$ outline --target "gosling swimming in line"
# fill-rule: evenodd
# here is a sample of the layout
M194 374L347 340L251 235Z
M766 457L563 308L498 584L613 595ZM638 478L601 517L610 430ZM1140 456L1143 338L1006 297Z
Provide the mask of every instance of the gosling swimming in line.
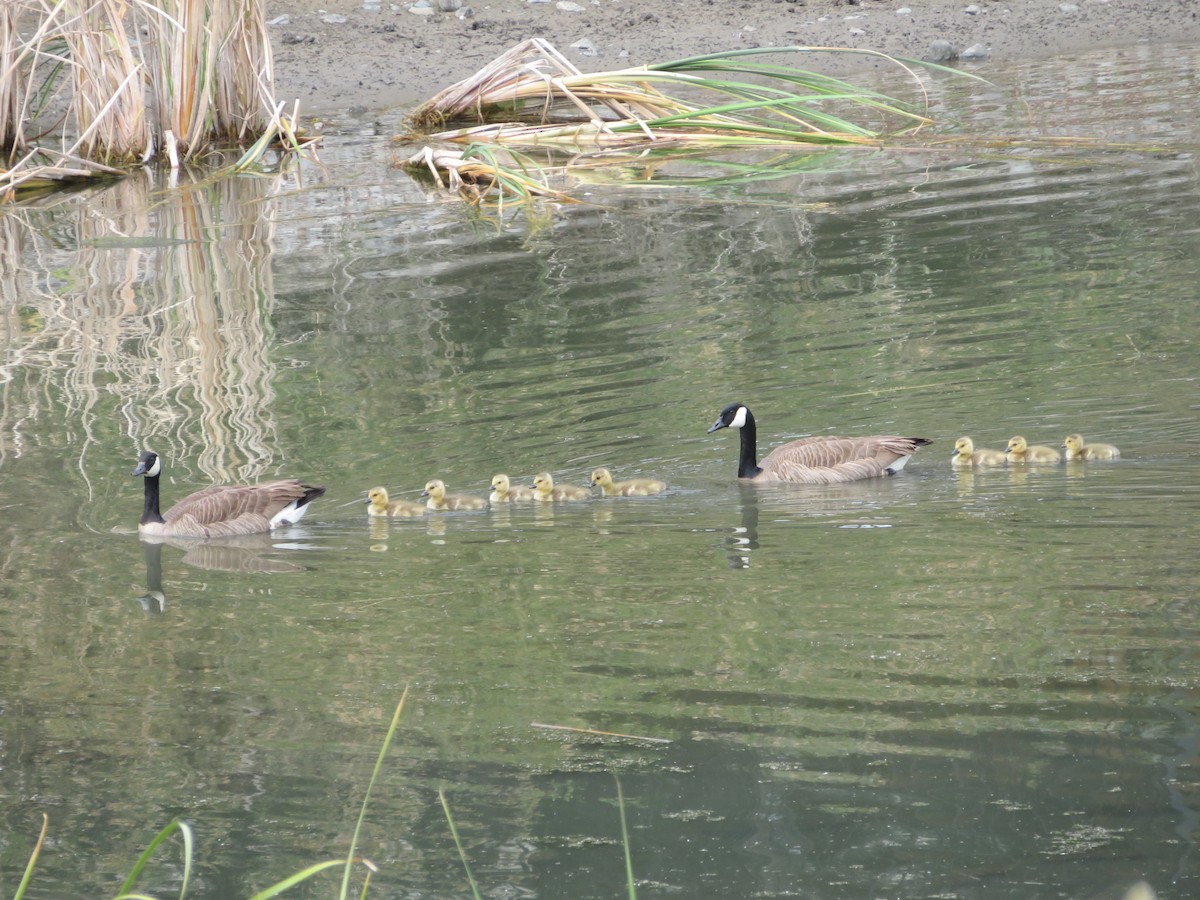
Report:
M368 515L372 517L414 517L427 515L429 509L423 504L406 500L389 501L389 496L386 488L380 486L370 489L366 501L368 508Z
M1053 448L1042 445L1029 445L1023 436L1017 435L1009 440L1006 450L1008 463L1038 464L1045 463L1057 463L1062 461L1062 455Z
M989 449L976 449L971 438L967 436L961 436L956 442L951 458L952 465L956 467L982 467L1007 465L1007 456L1004 451Z
M422 496L427 498L427 508L436 511L461 510L481 510L487 508L487 501L480 497L463 494L448 494L445 485L440 479L433 479L426 483Z
M489 496L490 504L496 504L533 501L534 497L533 492L530 488L520 485L512 485L509 478L506 474L501 473L494 476L491 481L492 490Z
M1104 443L1085 443L1084 439L1079 433L1074 433L1067 436L1064 441L1065 459L1070 460L1114 460L1120 457L1120 450L1113 445Z
M532 487L534 499L541 502L567 502L587 500L592 497L591 491L585 488L569 485L556 487L552 477L549 472L541 472L534 477Z
M590 482L593 487L600 487L602 496L646 496L658 494L667 489L667 484L663 481L651 478L640 478L614 482L611 472L606 468L601 467L593 471Z

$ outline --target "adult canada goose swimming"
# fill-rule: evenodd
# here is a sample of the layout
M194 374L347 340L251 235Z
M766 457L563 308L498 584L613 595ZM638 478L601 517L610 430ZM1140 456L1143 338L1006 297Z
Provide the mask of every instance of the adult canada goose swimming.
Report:
M1078 432L1067 436L1064 441L1065 460L1112 460L1120 457L1120 450L1113 445L1102 443L1085 443L1084 439Z
M1042 445L1028 445L1026 439L1022 436L1018 435L1011 438L1007 445L1006 451L1008 462L1033 464L1046 463L1057 463L1062 461L1062 456L1056 449Z
M513 486L508 476L502 473L494 476L491 481L492 490L489 496L490 503L494 504L532 501L534 497L531 489L521 485Z
M427 507L431 510L439 511L454 510L478 510L487 508L487 501L480 497L462 494L448 494L442 481L434 478L426 484L422 496L427 498Z
M754 417L744 404L733 403L723 409L714 425L708 429L709 434L726 426L741 429L738 478L760 482L785 482L815 484L841 483L889 475L900 471L918 448L932 443L929 439L897 436L844 437L820 436L799 439L775 448L759 464L756 460L756 426Z
M597 468L591 475L591 485L600 487L603 496L644 496L658 494L665 490L667 485L664 481L650 478L641 478L615 482L608 468Z
M1002 466L1007 463L1007 456L1005 451L986 449L975 449L972 439L966 435L957 439L951 459L952 465L956 467L969 467Z
M278 526L297 523L308 510L308 504L325 493L325 488L307 485L293 479L272 481L253 485L217 485L194 493L179 501L164 514L160 513L159 481L162 469L162 459L153 451L144 451L132 475L144 477L144 509L139 525L141 534L202 538L234 536L267 532Z
M366 502L368 506L368 515L372 517L414 517L427 515L429 509L423 504L406 500L400 500L390 501L386 488L380 486L370 489Z
M538 473L534 478L532 486L534 499L543 502L565 502L586 500L591 498L592 494L588 489L572 485L560 486L556 487L552 477L548 472Z

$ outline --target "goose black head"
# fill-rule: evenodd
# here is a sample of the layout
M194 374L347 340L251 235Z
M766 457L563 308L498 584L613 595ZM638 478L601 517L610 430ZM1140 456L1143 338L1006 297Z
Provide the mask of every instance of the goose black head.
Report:
M161 471L161 462L158 456L155 452L147 450L140 454L137 466L131 475L136 476L157 477Z
M708 433L727 427L740 428L745 425L750 414L748 409L742 403L731 403L721 411L716 422L708 429Z

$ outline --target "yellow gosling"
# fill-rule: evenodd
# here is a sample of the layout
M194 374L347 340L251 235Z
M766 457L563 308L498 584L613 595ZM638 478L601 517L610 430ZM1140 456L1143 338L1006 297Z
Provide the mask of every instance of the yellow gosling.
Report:
M956 442L951 458L952 466L959 467L974 467L1001 466L1007 464L1007 457L1005 451L989 449L976 449L971 438L967 436L961 436Z
M592 495L588 489L571 485L555 487L552 476L548 473L544 472L536 475L532 483L533 496L535 500L543 502L563 502L580 501L590 499Z
M1023 436L1018 435L1011 438L1006 449L1008 462L1013 463L1038 464L1045 463L1057 463L1062 461L1062 455L1053 448L1042 445L1029 445Z
M1112 460L1120 457L1120 450L1113 445L1102 443L1093 444L1085 443L1084 439L1078 432L1067 436L1064 441L1065 459L1070 460Z
M611 472L606 468L597 468L591 475L591 486L600 487L603 496L646 496L660 493L667 488L667 484L661 480L649 478L643 478L614 482Z
M372 517L413 517L426 515L428 511L424 504L406 500L389 501L388 491L383 487L375 487L369 490L366 500L368 515Z
M534 497L531 489L520 485L512 486L509 477L505 474L496 474L491 481L492 490L488 500L493 504L533 501Z
M440 480L434 479L427 482L422 496L427 498L426 504L428 509L436 511L459 510L479 510L487 508L487 501L480 497L462 494L447 494L445 484Z

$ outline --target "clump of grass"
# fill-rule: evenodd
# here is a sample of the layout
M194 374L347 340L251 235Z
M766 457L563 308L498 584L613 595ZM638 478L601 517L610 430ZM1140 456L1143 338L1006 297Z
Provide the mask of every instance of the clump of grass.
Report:
M0 6L0 146L11 165L0 164L0 200L14 198L19 187L37 179L41 185L98 174L76 160L111 167L161 159L174 168L225 147L249 148L234 170L239 171L259 160L271 145L294 151L312 142L300 135L295 108L289 116L274 96L273 64L265 22L265 0L5 0ZM57 175L58 160L47 150L29 146L31 125L52 98L65 94L66 114L58 124L70 171Z
M450 87L420 106L410 117L411 132L398 139L407 144L417 139L434 142L405 161L410 170L429 169L437 182L472 202L526 202L544 195L560 201L567 195L550 187L551 179L565 180L570 173L610 166L627 166L651 155L658 161L698 154L759 149L813 150L836 147L878 147L900 136L910 136L932 122L917 106L833 77L773 62L778 55L823 52L864 54L890 61L911 79L924 102L924 90L911 62L868 51L833 48L776 47L732 51L607 72L582 73L546 41L532 38L506 52L472 77ZM535 182L521 156L535 150L544 154L571 154L559 167L542 167ZM468 159L486 163L487 170L462 174ZM462 155L436 147L440 144L469 144ZM487 156L477 149L487 144L497 149Z
M910 133L932 121L905 102L819 73L761 61L757 57L813 52L866 53L849 49L784 47L737 50L612 71L583 74L546 41L532 38L507 52L473 76L445 90L418 108L409 119L415 132L426 133L459 122L481 123L430 135L433 140L464 142L488 139L510 146L612 147L668 141L691 144L699 142L873 144L886 134ZM908 62L873 52L869 54L893 62L920 84ZM868 113L881 119L878 128L848 118L853 113Z

